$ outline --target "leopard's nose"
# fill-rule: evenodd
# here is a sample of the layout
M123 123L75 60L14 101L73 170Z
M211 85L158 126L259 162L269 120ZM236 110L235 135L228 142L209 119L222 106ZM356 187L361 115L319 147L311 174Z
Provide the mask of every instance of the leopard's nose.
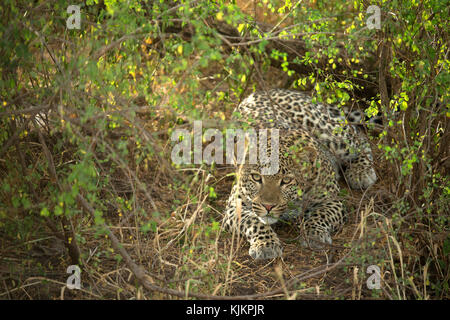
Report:
M270 212L273 208L274 206L275 208L275 205L265 204L263 204L263 205L267 211L268 212Z

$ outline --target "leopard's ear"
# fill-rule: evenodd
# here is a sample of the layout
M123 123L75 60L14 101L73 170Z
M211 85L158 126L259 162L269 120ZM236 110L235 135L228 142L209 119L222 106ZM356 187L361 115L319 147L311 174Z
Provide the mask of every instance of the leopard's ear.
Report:
M242 129L231 129L226 130L226 163L234 165L236 167L241 167L245 164L257 164L257 151L257 136L254 129L251 128L246 131Z
M318 156L318 152L317 148L311 145L306 145L308 146L303 147L302 151L304 155L304 156L309 157L307 158L311 160L309 161L315 162Z
M299 178L303 187L303 192L307 192L311 188L313 187L313 182L321 165L319 153L317 149L313 144L309 143L296 145L291 154L292 170L296 172L296 177L299 182Z
M307 164L311 164L315 163L318 157L318 151L315 145L306 139L300 138L295 141L292 145L290 149L291 156L295 164L299 164L303 166Z

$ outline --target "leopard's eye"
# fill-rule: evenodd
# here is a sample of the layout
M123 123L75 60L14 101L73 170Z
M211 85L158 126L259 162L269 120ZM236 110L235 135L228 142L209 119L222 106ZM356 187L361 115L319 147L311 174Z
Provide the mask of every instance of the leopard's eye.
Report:
M282 186L284 184L290 184L288 183L292 182L293 178L291 177L284 177L281 181Z
M251 174L252 179L257 182L260 182L262 180L261 175L257 173L252 173L254 174Z

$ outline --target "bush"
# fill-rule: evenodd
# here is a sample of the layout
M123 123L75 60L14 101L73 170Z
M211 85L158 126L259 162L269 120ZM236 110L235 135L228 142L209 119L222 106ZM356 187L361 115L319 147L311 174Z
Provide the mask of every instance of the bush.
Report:
M450 237L448 215L450 189L449 170L449 111L448 10L441 0L381 2L381 29L367 29L367 1L296 2L271 0L255 1L253 9L240 1L86 1L80 5L81 29L67 29L67 1L49 1L6 1L1 9L0 146L0 214L1 258L11 269L6 274L8 288L18 288L37 276L65 283L67 265L78 264L91 278L85 278L84 291L67 293L70 297L151 298L174 297L173 291L225 295L263 293L279 282L278 274L266 265L267 277L249 275L255 266L220 229L221 216L233 177L232 169L222 165L174 165L170 159L172 132L177 128L192 128L193 120L201 120L207 126L223 129L235 106L251 91L262 88L281 87L312 91L316 101L363 109L368 117L381 116L384 124L367 130L373 145L380 182L364 194L348 193L346 197L355 228L361 232L360 241L344 234L347 258L342 260L340 280L353 279L349 267L359 266L361 280L366 278L364 265L381 265L385 287L375 296L396 299L448 299ZM134 260L144 266L159 287L145 293L129 284L129 262L112 239L115 235ZM54 282L47 282L29 292L35 298L59 295ZM289 288L299 297L309 297L317 283L305 283ZM325 297L351 297L322 282ZM280 267L284 275L303 269L295 265ZM372 292L360 288L359 297L372 297ZM13 297L26 298L14 290Z

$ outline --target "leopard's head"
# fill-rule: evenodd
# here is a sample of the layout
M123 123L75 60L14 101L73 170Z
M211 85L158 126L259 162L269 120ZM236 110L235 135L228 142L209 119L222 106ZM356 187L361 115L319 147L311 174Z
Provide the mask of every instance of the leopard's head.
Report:
M247 201L251 203L253 212L257 214L261 221L270 224L276 222L280 217L287 210L290 203L295 203L299 198L302 193L310 188L308 181L315 166L314 164L317 154L316 150L307 143L307 139L301 133L291 130L280 135L279 153L278 162L278 171L274 174L265 174L267 166L263 166L259 164L250 164L244 165L241 175L241 193Z
M297 193L298 185L295 173L290 170L288 166L283 165L283 161L280 161L280 167L278 173L271 175L263 175L260 165L251 165L245 166L242 175L242 183L241 187L244 194L245 198L251 202L253 211L257 214L262 221L269 224L276 222L279 218L286 210L290 202L295 201L298 197Z

